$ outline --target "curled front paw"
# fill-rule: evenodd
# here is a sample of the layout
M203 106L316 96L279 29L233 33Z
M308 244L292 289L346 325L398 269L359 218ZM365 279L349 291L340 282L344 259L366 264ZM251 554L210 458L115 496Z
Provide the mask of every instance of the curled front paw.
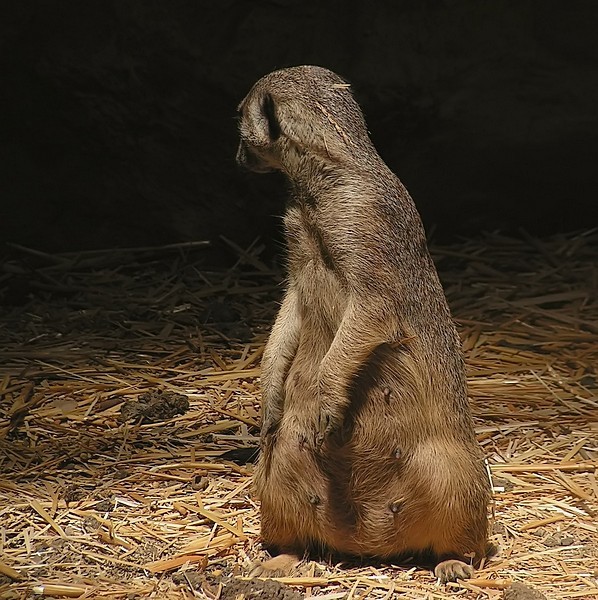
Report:
M299 448L304 451L309 451L315 453L319 453L325 445L327 440L334 434L338 427L338 422L336 416L331 412L324 410L320 410L308 420L295 423L295 430Z
M260 443L263 449L264 448L272 444L274 436L280 425L282 415L277 412L279 411L264 411L262 419L260 434Z
M314 444L317 450L321 449L322 447L330 437L339 431L343 423L342 415L337 411L328 406L321 407L317 417Z

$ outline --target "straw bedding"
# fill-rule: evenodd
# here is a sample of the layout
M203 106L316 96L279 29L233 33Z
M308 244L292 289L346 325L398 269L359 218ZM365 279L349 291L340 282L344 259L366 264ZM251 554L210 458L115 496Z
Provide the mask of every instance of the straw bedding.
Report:
M499 549L470 582L440 586L427 569L412 565L307 563L294 578L265 583L240 579L263 553L259 543L259 511L251 490L251 464L226 460L221 453L256 445L259 419L259 361L281 292L281 276L259 260L259 247L240 252L237 267L227 271L208 271L202 267L202 244L52 255L13 246L0 272L0 598L32 598L35 594L95 598L396 598L534 598L531 588L551 599L598 598L598 234L594 231L542 240L488 235L480 240L432 249L463 339L477 433L487 458L494 488L492 539Z

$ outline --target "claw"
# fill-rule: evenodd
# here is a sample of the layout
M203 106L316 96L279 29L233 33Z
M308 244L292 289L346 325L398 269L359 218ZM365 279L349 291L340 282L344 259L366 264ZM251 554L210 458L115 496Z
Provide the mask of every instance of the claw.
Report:
M332 413L325 410L321 410L318 420L318 426L315 437L315 446L317 450L320 450L332 433L338 428L337 419Z
M277 428L277 424L272 424L268 426L262 426L262 429L260 433L260 446L262 450L266 450L271 449L274 443L276 438Z
M270 443L272 439L275 435L277 430L280 423L280 418L273 417L271 414L265 414L263 417L260 435L261 443L263 447Z
M273 444L273 435L268 433L268 434L263 435L263 433L260 437L260 446L262 450L265 450L270 448Z
M439 579L441 583L453 582L459 579L464 580L473 577L474 573L474 568L470 565L458 560L447 560L438 564L434 570L435 576Z
M316 434L315 442L315 446L317 450L320 450L323 444L325 439L325 435L321 433Z

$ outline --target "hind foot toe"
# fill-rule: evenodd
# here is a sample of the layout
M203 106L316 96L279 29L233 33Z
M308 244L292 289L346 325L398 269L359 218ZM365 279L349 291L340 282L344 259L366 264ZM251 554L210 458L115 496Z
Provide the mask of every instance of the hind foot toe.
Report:
M295 555L289 554L281 554L262 562L254 564L252 569L249 574L250 577L271 578L289 576L301 561L300 558Z
M434 572L435 576L439 579L441 583L454 582L459 579L463 580L472 578L474 574L474 568L470 565L458 560L447 560L442 562L441 562L435 567Z

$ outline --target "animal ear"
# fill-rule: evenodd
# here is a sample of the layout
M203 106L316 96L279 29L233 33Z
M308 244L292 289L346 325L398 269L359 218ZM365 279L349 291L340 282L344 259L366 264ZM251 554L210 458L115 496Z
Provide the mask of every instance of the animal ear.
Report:
M281 129L276 113L276 108L274 100L269 93L265 93L256 97L245 107L246 117L250 126L251 132L255 145L263 147L275 141L280 137Z
M272 141L276 141L280 137L281 131L280 124L277 117L275 104L271 94L265 94L263 101L263 112L267 120L269 131L269 136Z

